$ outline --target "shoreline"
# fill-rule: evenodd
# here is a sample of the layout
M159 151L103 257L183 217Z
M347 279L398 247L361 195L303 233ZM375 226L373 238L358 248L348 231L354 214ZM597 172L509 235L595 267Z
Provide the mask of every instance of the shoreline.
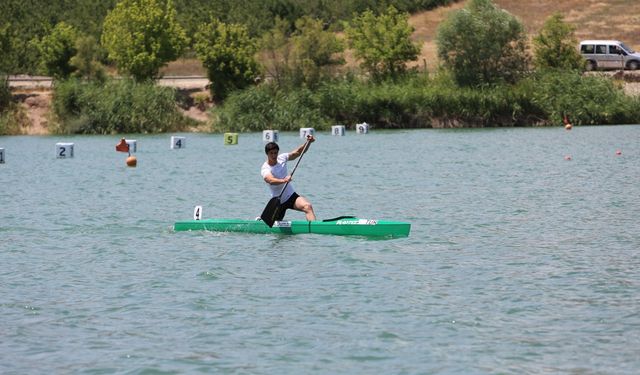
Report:
M14 135L48 135L52 134L48 129L49 119L52 103L52 79L48 77L19 75L10 77L10 84L13 100L23 109L29 124L21 127L21 134ZM157 80L157 84L161 86L172 87L178 90L181 95L192 97L209 94L207 87L209 81L206 77L198 76L167 76ZM179 107L180 112L186 117L206 124L210 119L208 110L213 105L209 102L203 107L193 103L187 109Z
M49 119L52 103L51 78L39 76L13 76L10 84L14 102L20 105L28 121L27 125L21 127L21 133L16 135L48 135L53 134L48 130ZM201 76L167 76L158 80L158 85L175 88L183 95L193 98L196 96L209 95L208 86L209 80ZM625 93L630 96L640 96L640 71L600 71L584 73L590 75L603 75L620 82ZM204 123L210 122L209 110L213 104L209 102L204 106L193 103L187 108L178 108L185 117ZM189 131L198 131L194 129Z

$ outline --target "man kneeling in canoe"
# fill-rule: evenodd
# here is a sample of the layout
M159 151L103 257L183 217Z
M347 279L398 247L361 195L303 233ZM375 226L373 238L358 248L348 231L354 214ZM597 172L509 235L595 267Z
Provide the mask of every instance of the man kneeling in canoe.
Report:
M284 218L285 213L287 209L293 209L299 211L304 212L308 221L315 221L316 217L311 203L305 198L298 195L290 182L291 178L287 171L287 162L295 159L299 157L308 150L308 146L316 140L311 134L307 138L307 142L288 153L279 154L279 146L274 142L270 142L265 145L265 152L268 158L263 164L261 168L261 174L264 180L269 185L271 197L280 197L279 201L282 202L279 206L275 220L280 221Z

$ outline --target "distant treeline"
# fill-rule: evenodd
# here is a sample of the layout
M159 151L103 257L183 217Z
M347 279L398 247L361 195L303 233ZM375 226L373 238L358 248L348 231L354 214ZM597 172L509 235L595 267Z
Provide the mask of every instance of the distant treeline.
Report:
M328 29L337 31L341 26L340 21L348 20L356 14L370 9L376 13L384 11L390 5L403 12L412 12L430 9L454 2L458 0L258 0L166 0L172 3L177 12L177 19L189 35L193 35L199 26L214 17L224 23L244 24L254 38L272 28L276 17L292 22L305 15L322 20ZM17 57L18 71L9 73L36 73L38 58L33 50L28 47L29 41L45 37L59 22L65 22L84 34L99 40L103 29L103 23L107 13L115 7L117 0L31 0L1 0L0 5L0 27L10 24L14 34L23 46Z
M435 73L415 66L421 47L412 40L414 29L409 23L409 12L442 5L452 1L391 1L271 0L248 2L225 0L122 0L102 3L96 10L86 1L76 0L76 8L59 0L36 5L9 0L12 6L3 13L25 30L19 37L29 48L19 48L16 31L9 22L0 26L0 80L5 73L4 85L0 85L0 134L19 134L26 117L20 107L13 104L5 75L18 67L40 69L55 78L51 132L108 134L175 131L196 126L179 114L180 95L174 90L155 85L161 67L189 52L203 64L210 82L208 96L198 100L215 103L207 128L213 131L258 131L266 129L293 130L303 125L326 130L332 123L352 124L367 120L375 128L520 126L559 125L567 116L574 125L639 123L640 97L626 95L619 83L603 77L584 76L585 61L576 48L575 28L558 13L548 17L539 33L530 39L521 21L489 0L468 0L463 9L452 11L439 25L435 34L439 65ZM104 51L122 79L114 79L105 73L99 50ZM347 49L357 64L357 69L346 65ZM31 18L24 7L38 15ZM26 25L35 22L33 31ZM19 55L22 65L14 63Z

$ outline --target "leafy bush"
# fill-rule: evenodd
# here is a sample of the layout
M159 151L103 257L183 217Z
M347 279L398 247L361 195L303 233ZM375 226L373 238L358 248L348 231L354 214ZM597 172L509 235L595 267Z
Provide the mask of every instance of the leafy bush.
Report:
M256 50L255 43L249 36L248 31L244 25L236 24L226 24L213 19L207 24L202 25L195 37L195 49L199 58L207 70L207 75L211 83L211 92L213 99L222 100L228 96L231 91L242 89L252 84L258 75L259 68L254 56Z
M559 13L555 13L545 21L541 31L533 40L535 51L534 61L536 66L541 69L583 70L585 63L584 59L575 47L578 43L575 34L575 26L565 22L563 16Z
M222 107L214 110L215 121L212 131L259 131L267 129L278 129L283 131L296 130L302 127L313 127L317 130L327 129L330 125L329 119L323 115L319 109L316 100L311 91L304 89L291 90L286 92L273 90L267 85L250 88L241 92L236 92L229 96Z
M54 132L65 133L98 134L131 133L154 133L180 130L187 125L187 120L178 112L176 104L176 91L171 88L157 86L152 83L140 83L130 80L112 80L103 85L92 83L85 83L75 80L68 80L57 84L54 93L53 108L60 121L54 128Z
M528 94L533 102L545 111L547 119L552 123L560 124L564 115L568 115L574 125L587 124L613 124L636 123L640 120L640 99L626 95L610 78L595 76L583 76L575 72L544 72L535 75L524 81L519 85L519 89Z
M408 22L409 14L399 12L393 6L389 6L386 12L378 16L369 10L354 18L350 24L346 24L345 31L350 45L354 50L355 57L362 61L360 66L375 79L379 79L387 77L396 77L405 73L407 61L416 61L421 48L410 39L414 29Z
M341 123L348 126L365 121L378 128L522 126L560 125L564 114L568 114L574 124L612 124L637 123L640 118L640 99L628 96L609 79L602 77L584 77L576 73L540 72L514 85L503 84L499 85L461 88L455 85L450 75L441 73L432 78L421 75L415 75L398 81L368 82L353 80L338 80L324 83L314 91L303 89L290 90L284 93L266 85L234 94L223 106L216 109L215 131L258 131L266 129L295 130L300 127L310 126L323 129L331 124Z
M29 120L24 109L18 105L14 103L10 103L4 110L0 110L0 135L17 135L22 134L23 128L27 127L29 123Z
M42 66L42 71L46 74L54 77L63 79L68 77L77 69L70 64L71 58L78 52L75 45L78 37L78 33L76 29L70 25L64 22L59 22L53 29L50 34L44 36L41 40L34 42L39 52Z
M175 60L181 55L189 40L183 28L176 20L176 12L172 2L165 2L161 0L122 0L105 16L102 37L102 44L108 52L109 56L117 65L119 72L130 75L139 82L157 77L160 68L168 62Z
M10 88L8 82L7 76L3 76L0 72L0 112L5 111L9 106L11 102L11 93Z
M437 36L438 55L444 66L451 70L458 84L466 86L477 86L485 84L492 84L504 81L512 83L517 81L527 69L529 57L526 51L527 37L522 24L516 17L500 9L490 0L470 0L463 9L452 12L438 27Z

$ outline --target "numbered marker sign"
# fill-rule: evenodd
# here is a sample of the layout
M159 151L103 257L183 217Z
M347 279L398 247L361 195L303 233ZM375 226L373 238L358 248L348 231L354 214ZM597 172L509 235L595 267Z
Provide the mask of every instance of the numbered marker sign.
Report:
M305 138L310 135L314 135L315 131L315 129L313 128L300 128L300 138Z
M74 156L74 143L56 143L56 157L59 158L73 158Z
M332 131L332 135L337 136L344 136L345 134L345 126L343 125L333 125L332 128L331 133Z
M0 164L4 164L5 162L5 152L4 148L0 148Z
M129 151L130 153L134 153L137 152L137 140L125 140L125 141L129 146Z
M193 219L196 220L201 220L202 218L202 206L195 206L194 210Z
M276 130L263 130L263 141L266 142L278 142L278 131Z
M359 134L365 134L369 133L369 129L370 125L365 122L364 123L358 124L356 124L356 132Z
M224 145L237 145L238 143L238 133L224 133Z
M181 149L186 147L186 139L185 137L177 136L172 136L171 139L171 149Z

